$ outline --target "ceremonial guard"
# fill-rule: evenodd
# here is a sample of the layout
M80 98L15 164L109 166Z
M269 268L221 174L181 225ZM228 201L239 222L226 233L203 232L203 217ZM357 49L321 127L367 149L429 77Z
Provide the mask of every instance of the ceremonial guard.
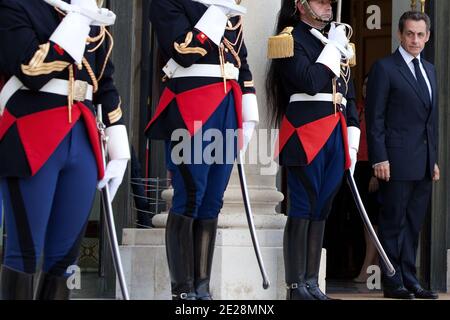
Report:
M223 198L239 148L246 146L259 119L254 84L247 60L247 51L243 37L242 15L246 12L237 0L153 0L151 7L151 22L156 33L164 61L163 76L164 90L155 114L146 130L147 137L165 140L167 148L166 157L167 167L171 174L174 196L166 227L166 249L171 281L172 299L211 300L209 287L218 216L223 204ZM188 139L187 146L179 158L180 132L186 133ZM233 134L230 140L227 131L240 131L243 127L243 135ZM213 143L216 151L209 152Z
M113 197L122 181L129 157L128 136L123 122L120 98L113 82L113 66L109 60L112 47L112 39L105 26L113 23L116 15L105 9L99 9L95 0L0 0L0 76L6 80L0 94L0 179L5 208L7 238L1 276L1 299L32 299L34 276L43 253L42 272L35 297L39 299L68 299L70 291L67 285L67 278L71 273L69 267L76 263L85 229L94 199L96 188L108 184ZM102 161L94 105L103 105L103 121L107 128L109 161L105 169Z
M349 43L351 27L333 22L332 0L283 0L277 27L278 35L269 39L269 56L277 59L272 62L267 81L268 98L274 121L280 128L278 147L280 164L287 168L287 179L289 191L290 205L283 241L287 290L287 299L316 300L325 300L330 299L319 288L318 279L325 225L335 196L341 185L345 170L355 168L360 132L353 88L350 82L350 70L348 62L354 55Z

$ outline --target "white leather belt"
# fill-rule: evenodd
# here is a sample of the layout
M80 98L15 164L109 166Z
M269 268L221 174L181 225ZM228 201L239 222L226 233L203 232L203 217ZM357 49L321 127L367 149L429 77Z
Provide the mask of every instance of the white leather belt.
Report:
M5 107L10 98L19 90L29 90L17 77L13 76L4 86L0 93L0 115L2 115ZM41 92L50 93L64 96L68 96L69 92L69 81L60 79L52 79L38 91ZM77 80L74 81L73 94L75 101L83 101L88 100L92 101L93 97L93 87L84 81Z
M230 63L225 63L223 70L220 65L210 64L195 64L189 67L185 68L181 66L172 59L171 58L163 69L168 78L196 77L209 77L224 78L231 80L238 80L239 76L239 69Z
M309 102L312 101L331 102L342 105L346 106L347 102L346 98L343 97L341 93L336 93L336 94L333 98L333 94L325 93L320 93L313 96L306 94L295 94L290 97L290 102L298 102L305 101Z

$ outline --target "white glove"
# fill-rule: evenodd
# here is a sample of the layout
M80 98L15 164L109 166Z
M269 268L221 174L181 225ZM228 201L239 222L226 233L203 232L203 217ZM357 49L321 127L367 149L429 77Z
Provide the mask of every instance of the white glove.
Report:
M113 160L109 161L106 168L104 177L98 184L98 189L100 190L107 186L108 186L111 201L113 201L118 189L122 182L127 167L128 159L120 159L118 160Z
M227 24L228 18L221 8L211 5L206 11L196 24L195 28L203 33L216 45L220 46L225 30Z
M359 128L351 126L347 128L348 134L348 140L349 154L351 161L351 165L350 169L352 176L354 173L357 161L357 155L359 148L360 140L360 136L361 132Z
M71 4L79 7L83 9L89 9L87 10L97 11L99 8L95 0L71 0Z
M49 39L57 44L67 52L74 60L77 64L81 64L86 47L86 41L90 31L90 25L92 21L91 19L77 12L69 12L64 18Z
M252 138L254 131L255 131L256 123L252 121L248 122L243 122L243 150L242 148L243 153L245 153Z
M347 48L349 41L346 34L345 27L344 25L337 25L334 23L332 23L328 34L328 38L332 43L336 43L345 48Z
M349 45L350 43L349 39L347 38L346 31L345 32L346 28L344 25L337 25L334 23L332 23L331 26L328 36L329 43L334 44L344 58L347 59L351 59L354 57L354 53L353 48Z
M111 160L107 164L104 177L98 184L98 189L101 189L107 185L110 191L111 202L112 201L123 179L124 174L126 170L128 160L131 158L127 132L125 125L117 125L106 128L105 133L108 138L107 147L108 154Z
M336 24L332 22L330 30L328 34L328 38L325 38L317 29L313 28L310 31L315 37L322 41L326 45L325 47L316 61L318 63L322 64L326 66L334 73L336 77L340 78L341 64L342 55L349 59L352 54L353 50L347 50L349 42L347 38L345 30L345 26L341 25L336 26Z
M115 23L116 16L113 12L108 9L104 8L99 8L98 4L97 4L96 0L71 0L72 5L80 8L80 13L92 19L91 25L96 26L109 26Z
M316 62L326 65L338 78L340 77L341 61L343 57L348 60L353 58L355 54L353 48L349 45L349 41L346 35L346 30L344 25L337 25L334 23L332 23L327 39L321 32L314 28L309 31L317 38L322 41L326 45L324 49L319 57Z
M357 150L350 148L349 150L349 154L351 162L350 173L351 171L352 176L353 176L355 171L357 160Z
M96 26L109 26L115 24L116 15L111 11L105 8L99 8L95 0L71 0L71 5L61 0L43 0L50 5L58 8L67 13L71 13L75 12L87 17L91 20L89 25Z
M243 122L248 122L252 121L256 123L259 123L259 115L258 104L256 94L251 93L247 93L242 95L242 114Z
M212 5L216 6L221 9L224 14L229 17L236 16L244 15L246 12L246 8L240 5L237 5L235 0L193 0L193 1L201 3L208 7L212 6Z

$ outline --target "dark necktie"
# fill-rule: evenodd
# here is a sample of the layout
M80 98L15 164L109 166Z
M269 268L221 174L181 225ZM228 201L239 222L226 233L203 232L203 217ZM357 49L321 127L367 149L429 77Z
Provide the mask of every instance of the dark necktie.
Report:
M423 92L419 93L424 97L428 104L431 102L429 91L429 89L426 83L425 79L423 75L420 66L419 61L416 57L413 61L417 81L419 85L420 90Z

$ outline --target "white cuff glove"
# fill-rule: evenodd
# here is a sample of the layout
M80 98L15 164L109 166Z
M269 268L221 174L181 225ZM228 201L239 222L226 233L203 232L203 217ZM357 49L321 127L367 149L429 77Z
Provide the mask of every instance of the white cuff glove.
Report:
M248 94L243 94L242 99L242 107L243 129L243 147L242 151L245 153L255 130L256 125L259 121L259 115L257 99L255 94L250 93Z
M71 0L71 5L81 8L80 13L90 18L91 20L91 25L100 26L109 26L114 24L116 19L116 15L111 11L105 8L99 8L96 0Z
M195 30L196 29L202 32L217 45L219 46L222 38L225 32L225 28L228 20L228 18L222 9L216 6L210 6L204 14L200 19L195 26Z
M99 9L99 8L95 0L71 0L71 4L77 6L81 8L95 11Z
M213 5L220 7L224 14L230 17L235 16L244 15L246 12L246 8L242 6L237 4L235 0L193 0L193 1L201 3L208 7L212 6Z
M351 167L350 169L352 176L354 173L357 161L357 155L359 148L360 140L360 136L361 132L359 128L355 127L349 127L347 128L348 132L348 136L349 154L351 161Z
M343 25L337 25L334 23L332 23L331 26L328 36L329 43L334 45L340 51L341 55L345 57L345 59L351 59L354 57L354 53L353 48L349 45L350 43L349 39L347 38L346 31L346 27Z
M195 30L196 29L204 33L214 43L219 46L222 38L224 34L226 25L228 20L228 17L245 14L246 10L245 8L241 6L236 4L235 0L192 0L201 3L208 7L209 7L202 17L200 19L195 26Z
M122 159L127 159L127 160L131 159L130 150L127 131L125 125L115 125L109 127L105 129L105 133L108 138L107 145L108 155L111 160Z
M95 0L72 0L70 5L62 0L43 0L50 5L58 8L63 11L67 13L78 13L89 18L90 20L90 25L95 26L109 26L114 24L116 19L116 15L111 11L105 8L99 8Z
M243 122L243 150L242 148L243 153L245 153L252 138L253 134L255 130L256 124L256 123L252 121L250 122Z
M111 201L113 200L118 189L123 180L124 175L127 167L127 161L131 158L127 132L124 125L117 125L106 128L105 132L108 138L107 147L109 156L111 160L107 164L104 177L98 184L98 190L108 186L110 193Z
M248 122L253 121L251 122L259 123L259 115L258 104L256 94L250 93L246 94L243 94L242 99L242 114L243 122Z
M121 159L117 160L113 160L109 161L106 168L104 177L98 184L98 189L100 190L107 186L108 186L111 201L113 201L118 189L122 183L123 179L127 166L128 160L126 159Z
M81 14L75 12L71 12L66 15L52 35L49 40L57 44L62 48L74 59L77 64L81 64L86 47L86 43L90 30L90 24L92 20Z
M316 62L324 65L328 67L336 76L336 77L340 77L340 67L342 56L346 59L351 59L354 57L354 53L353 48L349 45L349 41L346 35L345 26L341 25L336 26L336 24L332 23L328 36L328 39L324 37L321 32L314 28L310 30L313 35L320 40L326 45Z
M328 35L328 39L332 42L336 43L340 46L341 46L345 48L348 46L349 42L345 30L345 26L343 25L337 25L334 23L332 23Z
M357 160L357 150L350 148L349 150L349 154L351 162L351 166L350 169L349 169L353 177L355 171Z
M322 64L326 66L334 73L336 77L340 77L341 58L341 54L339 50L332 44L327 44L316 61L316 63L318 63Z

